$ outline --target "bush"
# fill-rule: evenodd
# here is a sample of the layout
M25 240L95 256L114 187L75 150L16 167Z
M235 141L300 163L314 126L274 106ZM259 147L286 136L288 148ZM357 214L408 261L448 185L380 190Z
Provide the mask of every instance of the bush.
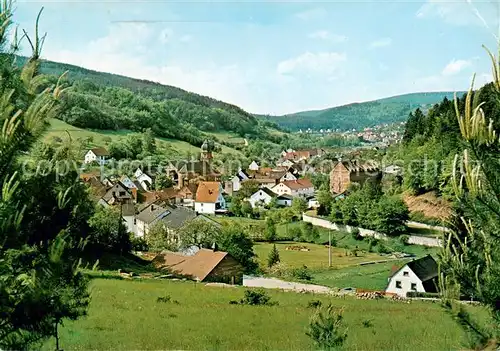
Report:
M310 321L306 335L311 338L318 349L325 350L338 349L343 345L347 337L347 329L344 324L343 320L342 311L335 311L333 306L329 305L325 308L318 308Z
M307 267L304 264L304 266L300 268L296 268L291 271L292 278L293 277L301 280L305 280L309 281L312 280L312 276L309 271Z
M149 251L148 245L145 239L141 237L136 237L136 236L132 234L130 239L133 251L137 251L142 252Z
M409 240L410 236L408 235L402 235L398 237L398 241L402 244L404 245L408 245Z
M277 302L271 302L270 300L270 296L268 296L266 292L262 290L251 290L247 289L244 293L244 297L241 301L240 299L240 304L250 305L254 306L259 305L266 305L270 306L273 305L277 305Z
M413 291L409 291L411 292L407 292L406 297L411 297L428 298L438 298L441 296L437 293L419 292Z
M300 242L303 240L302 234L302 230L297 226L292 226L294 227L289 228L288 233L291 238L293 238L293 241Z
M309 301L307 307L310 308L318 308L322 306L322 302L318 300L311 300L313 301Z
M377 252L380 254L388 254L392 252L390 248L382 243L379 243L377 246Z
M353 227L351 233L352 237L356 240L361 240L364 238L360 235L360 231L357 227Z

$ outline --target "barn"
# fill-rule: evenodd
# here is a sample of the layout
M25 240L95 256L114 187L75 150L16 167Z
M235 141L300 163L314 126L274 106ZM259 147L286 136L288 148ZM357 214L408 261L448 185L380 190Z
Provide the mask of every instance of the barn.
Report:
M175 252L167 251L163 251L154 258L153 263L157 268L167 270L174 275L190 279L201 282L217 282L231 284L242 284L244 267L234 259L229 253L215 249L201 249L191 256Z

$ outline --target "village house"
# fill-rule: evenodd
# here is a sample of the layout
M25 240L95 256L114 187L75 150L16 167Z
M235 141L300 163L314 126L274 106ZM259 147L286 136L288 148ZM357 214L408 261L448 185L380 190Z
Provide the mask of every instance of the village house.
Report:
M363 185L366 180L371 178L377 180L380 176L380 172L377 166L366 163L361 163L357 161L353 162L349 161L339 161L333 168L330 173L330 190L332 194L342 194L347 191L347 190L352 183L356 183Z
M277 205L286 207L290 207L292 205L293 197L290 195L287 194L277 195Z
M225 183L225 192L230 195L231 195L235 192L237 192L241 189L241 185L243 181L248 180L249 178L248 174L243 171L243 170L239 169L235 176L231 178L231 180Z
M276 165L279 167L290 167L294 165L295 163L292 161L288 159L284 159L277 162Z
M134 203L134 198L132 194L127 187L126 187L120 182L118 182L108 189L99 202L100 204L105 206L108 205L112 205L128 203Z
M121 205L121 212L124 223L128 233L133 233L136 237L137 235L136 223L135 216L136 212L135 205L132 203L126 203Z
M279 182L292 181L299 179L294 174L289 171L287 171L279 180Z
M173 242L178 242L179 239L177 231L188 222L196 218L197 216L195 212L187 208L175 206L160 202L156 202L142 207L136 217L136 230L135 232L138 237L146 237L151 228L158 223L161 223L167 231L168 238Z
M252 161L252 162L248 167L249 170L254 171L259 171L260 166L255 162L257 161Z
M248 202L251 204L252 208L258 207L262 207L270 204L273 198L277 197L277 194L276 194L269 189L270 188L263 187L257 191L248 198Z
M84 161L85 164L96 162L100 164L105 164L110 155L108 151L104 148L100 147L91 149L85 154Z
M324 151L321 149L310 149L308 150L301 150L282 153L282 157L286 160L290 160L296 162L303 161L307 161L320 156L324 154Z
M286 194L293 197L314 195L314 187L309 179L296 179L298 180L288 181L282 182L278 184L271 189L275 194L282 195Z
M223 196L223 190L222 186L220 182L200 182L196 193L195 202L195 211L198 213L210 214L221 213L226 212L226 202Z
M427 256L411 261L399 269L395 269L394 272L390 278L386 290L387 293L393 293L406 298L408 292L420 292L433 293L437 292L438 265L431 255L427 255Z
M140 168L136 168L138 169L134 172L134 176L137 180L142 188L147 191L151 191L154 189L154 185L155 175L147 173Z
M229 253L222 251L217 251L215 244L213 249L201 249L191 256L184 255L180 253L165 251L156 256L153 260L153 264L156 268L166 270L174 275L191 279L200 282L216 282L230 284L242 284L243 279L244 267L239 264Z

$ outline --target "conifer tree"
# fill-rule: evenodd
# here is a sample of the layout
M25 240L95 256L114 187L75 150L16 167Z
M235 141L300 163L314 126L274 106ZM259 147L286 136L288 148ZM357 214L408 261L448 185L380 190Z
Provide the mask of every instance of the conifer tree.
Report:
M272 249L269 254L268 259L268 267L270 268L274 265L280 262L280 259L279 252L275 244L274 244Z

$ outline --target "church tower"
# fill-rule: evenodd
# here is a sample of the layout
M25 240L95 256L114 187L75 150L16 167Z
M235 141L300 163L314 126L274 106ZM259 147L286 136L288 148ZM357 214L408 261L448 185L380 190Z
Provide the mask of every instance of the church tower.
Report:
M202 160L210 160L213 158L213 154L212 153L214 149L214 142L210 140L205 140L201 147L201 154Z

